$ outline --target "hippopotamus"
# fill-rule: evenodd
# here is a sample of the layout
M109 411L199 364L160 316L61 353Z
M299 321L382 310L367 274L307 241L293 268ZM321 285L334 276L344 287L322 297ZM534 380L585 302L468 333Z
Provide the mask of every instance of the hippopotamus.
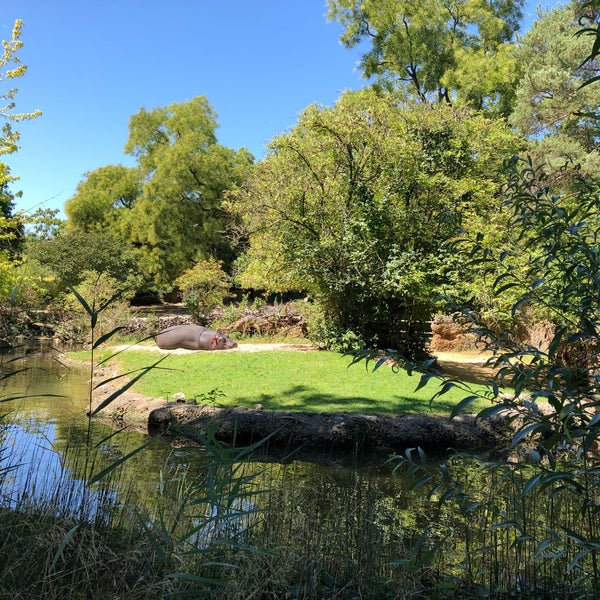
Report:
M154 339L159 348L164 349L175 349L180 348L192 350L221 350L234 348L238 345L224 334L218 332L201 326L190 324L172 326L166 329L157 334Z

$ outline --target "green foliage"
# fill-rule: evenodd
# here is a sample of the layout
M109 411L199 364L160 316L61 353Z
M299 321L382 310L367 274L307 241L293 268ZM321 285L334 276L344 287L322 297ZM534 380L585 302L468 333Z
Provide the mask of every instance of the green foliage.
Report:
M89 232L75 231L61 231L53 237L48 239L29 237L26 252L27 258L38 263L50 272L57 281L55 284L57 288L64 289L69 285L78 285L88 270L106 274L122 284L140 285L140 273L135 256L131 248L126 246L107 231L94 230Z
M504 0L500 2L485 3L475 0L429 1L425 3L416 3L409 0L329 0L329 18L339 21L346 28L340 40L348 47L353 47L367 40L371 47L363 55L361 66L365 78L375 77L380 85L401 89L412 98L427 100L433 97L450 102L457 101L477 109L488 108L505 115L509 112L514 86L518 79L511 42L514 32L518 29L523 0Z
M141 175L136 168L127 168L121 165L108 165L86 174L85 179L79 183L75 195L65 203L65 212L68 218L68 228L72 231L87 232L100 229L107 229L118 232L118 236L124 244L128 244L127 231L121 231L124 219L122 213L133 206L140 194Z
M4 103L0 108L0 118L3 122L2 131L0 138L0 155L12 153L18 150L19 133L11 126L15 123L41 116L41 111L37 110L27 113L15 113L14 109L16 105L15 100L18 89L13 87L3 92L0 96L0 102ZM17 79L25 75L27 66L20 62L18 55L23 46L23 41L20 39L24 22L18 18L13 25L11 40L2 40L2 53L0 57L0 83Z
M567 162L572 170L575 164L582 173L596 174L600 169L597 147L600 137L600 105L597 88L593 86L582 87L582 82L600 72L600 62L595 58L582 63L580 58L588 52L588 38L576 36L580 26L578 19L581 9L578 2L541 14L524 37L517 54L524 74L518 86L515 107L509 121L522 133L530 138L530 154L539 163L543 163L553 170L558 187L564 186L568 177L563 167Z
M89 333L89 311L81 302L80 297L91 299L92 307L99 312L95 324L95 334L101 336L122 326L127 320L130 314L129 302L135 290L105 273L99 273L92 271L86 271L81 274L82 278L77 287L77 291L80 296L76 296L72 290L64 296L62 304L72 317L64 320L59 333L67 339L79 341L86 341ZM102 306L102 310L97 310Z
M27 229L27 237L36 241L41 240L49 240L54 238L64 229L65 221L59 217L60 210L56 209L38 209L25 218Z
M498 172L503 156L519 147L518 142L502 122L442 105L432 107L420 105L398 106L392 97L365 90L343 95L332 109L312 106L303 112L295 129L271 142L270 153L255 169L239 191L231 196L230 207L241 215L249 233L250 246L237 277L246 284L276 292L288 283L293 290L300 284L320 302L332 327L339 331L353 330L366 344L380 343L408 349L418 322L428 320L436 307L435 294L454 283L447 274L454 269L452 256L442 249L445 241L454 237L465 221L493 230L499 219L494 199L502 179Z
M505 553L514 548L517 569L524 570L522 592L533 595L568 572L573 574L563 585L585 598L600 585L598 562L598 468L594 449L600 438L598 361L600 320L600 260L598 256L598 227L600 223L600 184L597 178L572 175L567 187L573 194L555 195L544 171L514 160L505 208L511 215L510 225L521 233L511 252L490 246L478 235L465 260L471 260L494 277L493 292L500 301L508 294L515 300L510 311L512 326L499 330L466 308L464 314L476 328L486 348L495 352L490 362L498 372L487 393L493 404L478 413L479 420L502 415L515 429L509 459L491 462L469 459L470 471L451 475L451 463L444 463L431 493L442 505L453 504L465 515L485 516L486 548ZM525 306L529 315L544 314L550 318L554 329L546 345L522 342L516 334ZM469 485L475 471L488 478L491 493L487 499ZM426 486L433 481L430 471L418 466L410 456L410 471ZM464 559L469 571L476 578L473 559L484 547L469 547ZM479 394L469 394L454 408L453 415L471 406ZM427 561L440 560L443 544L433 547ZM422 368L424 381L438 374L426 363ZM454 388L451 380L441 393ZM509 383L513 390L501 389Z
M200 324L207 324L209 313L215 308L222 305L230 290L230 286L227 275L223 270L221 261L207 260L197 262L193 267L187 270L175 280L174 284L181 292L183 302L191 313L194 321Z
M16 195L8 187L19 178L11 175L9 167L4 163L0 161L0 250L9 252L12 257L16 256L21 249L23 234L23 223L21 218L17 218L13 214L15 198L21 195L19 191ZM18 113L14 110L16 106L15 98L18 92L18 88L14 87L7 90L0 91L0 121L2 125L0 132L0 156L16 152L19 148L20 133L13 127L16 123L35 118L41 114L39 110L23 113ZM28 66L21 63L18 54L24 45L21 39L23 20L17 19L14 24L10 40L2 40L2 51L0 55L0 83L3 87L6 82L11 82L25 75Z
M205 97L198 97L189 101L147 111L143 109L131 118L129 138L125 150L137 158L143 182L140 196L127 215L126 226L131 241L137 248L137 252L143 271L151 274L156 285L167 285L197 261L213 257L224 262L226 268L234 258L234 251L224 232L234 224L230 214L223 207L224 193L235 186L252 163L252 156L244 149L237 151L219 145L215 139L216 115Z
M124 149L137 160L137 166L130 168L111 164L88 173L77 189L76 193L64 206L68 216L67 231L72 235L88 234L111 236L120 243L124 257L135 254L135 262L146 277L147 283L159 289L170 289L175 279L197 262L213 257L229 268L236 255L235 245L228 235L235 224L231 214L222 207L226 191L236 186L254 160L246 149L237 151L219 145L216 138L217 115L205 97L201 96L188 101L150 110L142 109L130 119L128 140ZM96 264L85 267L100 270Z
M350 329L343 330L335 325L323 312L322 308L317 304L313 304L306 313L307 325L307 336L309 340L319 348L341 353L349 353L364 350L364 342L359 335Z

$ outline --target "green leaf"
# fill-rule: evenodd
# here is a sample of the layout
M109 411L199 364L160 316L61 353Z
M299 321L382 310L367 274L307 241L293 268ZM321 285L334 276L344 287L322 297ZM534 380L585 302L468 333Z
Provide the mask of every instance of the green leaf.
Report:
M68 287L73 294L74 294L78 301L84 309L92 319L97 315L90 307L86 301L73 286L69 285ZM92 326L95 326L95 322Z
M479 399L477 395L472 395L464 398L453 408L450 415L450 419L455 418L459 414L466 411L473 403Z
M511 445L514 447L529 435L545 427L542 423L533 423L523 428L517 432L513 438Z
M93 345L93 349L97 348L103 343L109 339L114 335L120 331L121 331L127 328L123 326L119 326L117 327L111 331L105 334L95 341Z
M157 361L151 365L142 369L139 374L113 393L103 401L92 411L90 416L94 416L104 408L112 403L117 398L136 383L140 379L147 373L154 368L155 368L164 360L169 356L165 355Z

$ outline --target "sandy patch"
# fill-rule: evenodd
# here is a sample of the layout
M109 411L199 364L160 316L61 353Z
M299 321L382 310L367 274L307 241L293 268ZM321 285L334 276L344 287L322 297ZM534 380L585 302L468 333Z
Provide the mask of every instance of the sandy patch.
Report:
M258 344L246 343L239 343L237 347L229 350L221 350L218 352L248 352L271 351L309 351L318 350L315 346L308 344L274 343L262 343ZM183 349L165 350L160 348L154 344L134 344L132 345L123 345L111 347L111 350L120 352L130 350L156 352L163 354L186 354L206 351L202 350L191 350Z

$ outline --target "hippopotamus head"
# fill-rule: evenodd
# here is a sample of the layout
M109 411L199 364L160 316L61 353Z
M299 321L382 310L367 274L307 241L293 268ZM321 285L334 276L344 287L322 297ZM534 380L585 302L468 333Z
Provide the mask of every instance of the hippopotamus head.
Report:
M237 347L237 343L232 340L224 334L220 333L216 333L211 339L211 343L215 350L226 349L231 349Z

